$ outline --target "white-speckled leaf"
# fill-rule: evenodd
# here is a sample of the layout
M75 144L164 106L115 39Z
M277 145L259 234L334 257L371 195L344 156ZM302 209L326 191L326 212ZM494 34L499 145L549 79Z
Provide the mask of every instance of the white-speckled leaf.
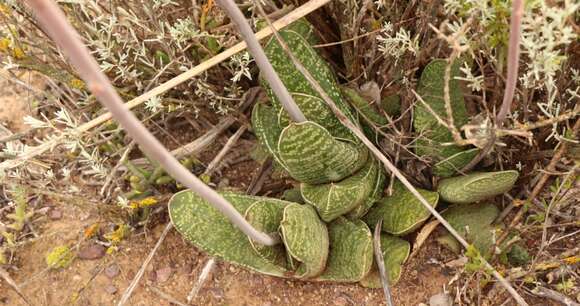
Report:
M324 271L328 257L329 247L329 239L327 227L319 218L312 206L293 203L285 207L280 229L282 234L282 238L287 251L292 257L301 263L296 272L295 276L301 278L311 278L319 275Z
M341 181L315 185L302 183L301 188L302 196L307 203L314 206L323 221L329 222L359 206L365 202L374 190L377 178L378 166L374 159L370 159L363 168L353 175Z
M430 217L430 213L417 198L398 181L393 183L393 195L385 197L377 202L371 209L364 219L370 227L374 227L379 220L383 220L382 230L394 235L404 235L415 230L425 221ZM419 192L429 203L434 209L438 202L439 196L436 192L432 192L424 189L416 188Z
M417 139L416 146L416 153L420 156L425 156L430 158L436 162L443 160L464 150L463 148L453 145L441 145L444 143L453 143L453 138L449 130L445 127L439 124L435 117L422 103L416 102L414 110L414 118L413 125L416 133L422 136ZM419 81L417 92L436 114L442 118L447 118L447 113L445 109L444 90L445 86L444 77L447 64L446 60L438 59L432 61L424 68ZM450 100L455 126L459 128L468 122L468 117L460 84L456 77L460 76L459 62L455 62L452 66L449 86ZM460 164L464 159L459 159L455 161L454 167L462 168L468 161L464 164Z
M442 215L457 232L476 247L482 255L487 256L494 242L494 232L495 228L491 224L499 214L499 210L495 205L488 203L477 203L479 204L455 205L444 211ZM449 234L442 239L438 239L439 242L447 245L450 241L454 243L455 239ZM453 249L453 245L449 248Z
M319 124L328 130L335 137L347 139L355 143L361 143L351 131L345 127L333 116L329 117L330 108L323 102L317 92L303 75L295 66L278 42L276 38L272 37L264 48L265 52L273 67L286 87L293 96L299 107L307 109L308 105L302 105L303 102L314 103L319 103L318 107L322 107L328 109L319 113L311 112L305 112L306 118ZM350 108L342 96L334 75L329 66L304 37L304 31L300 29L295 29L291 26L279 32L280 36L294 55L313 76L342 112L353 122L357 122ZM262 85L265 89L277 111L282 109L281 104L266 82L262 81ZM311 96L319 99L301 99L300 96Z
M347 142L341 141L336 139L325 129L321 126L313 122L308 121L300 123L293 123L284 128L280 137L278 147L279 156L291 176L295 179L301 182L311 184L317 184L326 183L332 181L339 181L351 175L360 169L366 163L368 156L368 151L362 146Z
M377 175L373 189L369 197L360 205L356 207L349 212L345 215L348 219L353 220L362 218L371 208L378 200L382 198L385 184L386 182L386 177L381 163L374 159L374 162L377 163L378 168Z
M256 229L264 233L277 233L282 219L284 209L288 202L282 202L267 200L262 200L254 203L246 210L245 217L248 222ZM287 267L286 258L286 253L283 244L279 244L272 246L261 245L248 237L252 246L258 255L278 266Z
M246 235L233 225L229 221L224 215L196 194L188 190L184 190L173 195L169 202L169 214L172 222L179 233L196 247L210 255L221 258L227 261L258 272L274 276L285 277L288 271L281 267L274 264L258 255L252 247ZM290 203L280 200L243 195L231 192L221 192L222 196L226 199L242 214L253 204L260 201L267 201L281 205L286 205Z
M445 177L449 177L455 174L471 161L472 159L476 157L480 150L479 148L473 148L468 150L462 151L446 158L436 163L433 167L433 172L436 176Z
M251 118L253 131L262 147L273 156L276 161L281 165L285 167L279 157L278 148L278 143L282 130L278 124L275 110L268 106L258 103L256 103L253 109Z
M383 233L381 235L381 251L382 249L384 263L388 279L391 286L395 285L398 281L400 277L403 263L407 260L410 252L410 243L398 237ZM382 286L377 266L375 262L370 273L359 282L363 287L372 288L382 288Z
M340 217L328 225L330 240L330 251L326 269L316 280L325 281L348 282L357 282L367 275L371 268L373 261L373 254L372 235L366 224L360 220L350 221L342 217Z
M518 171L512 170L507 171L491 172L474 173L463 176L448 178L441 180L437 189L443 200L452 203L471 203L476 202L505 193L511 189L515 183L519 175Z

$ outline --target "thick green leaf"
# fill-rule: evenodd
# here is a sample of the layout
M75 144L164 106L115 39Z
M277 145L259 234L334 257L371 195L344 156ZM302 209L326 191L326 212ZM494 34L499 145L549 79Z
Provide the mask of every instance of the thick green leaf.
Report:
M309 109L308 103L317 103L327 110L319 113L305 111L305 115L308 120L316 122L325 128L336 137L350 140L355 143L359 143L359 141L350 130L345 127L333 116L327 116L331 111L308 81L296 67L278 42L276 38L272 37L265 47L265 52L275 70L284 84L288 89L301 109ZM286 43L292 53L312 75L341 111L353 122L357 122L350 108L342 96L338 84L332 71L326 62L311 46L307 39L303 38L304 31L300 29L294 29L292 25L290 27L279 32L280 36ZM262 81L262 85L266 90L273 104L274 108L278 111L282 110L281 104L266 82ZM318 99L309 98L305 99L300 97L314 97Z
M372 191L368 198L364 202L347 213L346 216L348 219L353 220L362 218L369 210L383 195L383 190L385 185L386 179L385 173L381 163L373 158L373 160L377 165L378 168L377 175L374 181L374 186Z
M169 213L172 223L180 234L195 246L212 256L218 257L235 264L269 275L285 277L288 271L282 267L276 265L258 255L252 247L246 235L233 225L217 210L196 194L188 190L184 190L175 194L169 201ZM220 192L242 215L253 203L265 201L284 206L291 203L273 199L243 195L231 192Z
M468 150L459 152L444 159L440 161L433 166L433 172L436 176L445 177L449 177L455 174L471 161L480 152L479 148L473 148Z
M378 201L364 218L369 226L374 227L379 220L383 219L382 230L394 235L404 235L413 231L429 218L430 213L417 198L398 181L393 184L393 194ZM439 196L437 193L417 188L419 192L429 203L434 209L438 202Z
M293 203L285 207L284 212L283 219L280 227L284 244L288 253L295 259L301 263L296 272L296 276L300 278L311 278L320 275L325 269L329 251L329 240L328 231L325 224L319 218L312 206Z
M283 165L279 157L278 148L278 142L282 130L278 124L275 109L257 102L253 108L251 121L253 130L259 142L265 149L268 152L275 158L279 165Z
M254 203L246 210L245 217L248 222L256 229L264 233L277 233L281 223L284 209L288 202L280 205L280 203L269 200L262 200ZM278 266L286 267L286 253L283 245L281 244L270 246L263 245L256 242L248 237L252 246L258 255Z
M421 103L417 101L414 111L414 128L417 134L422 135L417 139L416 151L419 156L428 156L436 162L443 160L462 151L462 148L454 145L443 145L441 144L453 142L453 138L449 130L445 127L439 124L435 116ZM429 63L425 68L420 78L417 91L422 98L439 117L446 119L448 114L445 109L444 90L445 86L444 77L447 64L445 60L437 59ZM456 77L460 76L459 62L455 62L452 66L449 86L450 102L455 126L459 128L467 123L468 119L460 84ZM459 169L465 165L456 165Z
M518 171L512 170L507 171L493 172L475 173L441 180L437 189L443 200L452 203L471 203L476 202L498 195L502 194L510 190L515 183L519 175Z
M455 230L478 250L483 256L489 256L489 251L494 242L494 232L495 228L491 225L494 220L499 214L499 210L495 205L488 203L479 203L481 204L455 205L444 211L442 215ZM453 250L455 249L455 239L449 234L437 240L442 244L447 245Z
M359 95L357 91L346 86L342 86L342 92L349 100L355 108L357 110L362 113L365 117L376 125L381 127L389 123L388 122L387 119L383 116L365 99Z
M355 174L341 181L335 183L333 182L325 184L313 185L302 183L301 188L302 196L307 203L314 206L323 221L329 222L359 206L365 202L374 190L376 183L378 169L378 165L374 159L369 159L366 165Z
M326 281L349 282L357 282L367 275L371 268L373 261L373 254L372 235L366 224L360 220L350 221L341 216L329 224L330 251L326 269L316 280Z
M382 233L380 238L381 242L381 249L383 256L384 263L390 286L395 285L399 280L403 263L407 260L410 252L410 243L397 237ZM368 275L360 281L361 285L368 288L381 288L382 286L376 262Z
M308 121L301 123L292 123L282 131L279 142L278 151L283 164L293 178L301 182L311 184L317 184L326 183L332 181L339 181L351 175L361 168L365 164L368 157L368 151L362 146L353 144L349 142L344 142L336 139L325 129L321 126L313 122Z

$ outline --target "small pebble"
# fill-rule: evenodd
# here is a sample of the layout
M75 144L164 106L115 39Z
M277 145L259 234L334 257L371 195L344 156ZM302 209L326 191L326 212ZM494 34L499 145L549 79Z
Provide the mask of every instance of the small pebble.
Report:
M106 251L105 247L101 245L97 244L91 244L86 246L82 247L78 253L78 257L79 259L90 260L94 260L102 258L105 255Z
M182 273L188 275L192 273L194 267L193 264L189 263L187 263L180 268L180 273Z
M104 289L107 293L112 295L116 293L119 290L113 285L106 285Z
M156 281L157 277L156 271L151 271L147 273L148 277L149 280L153 282L154 281Z
M446 293L443 292L433 296L429 299L429 306L452 306L453 304L452 298Z
M173 269L170 267L164 267L166 268L162 268L156 271L156 281L159 283L167 282L173 273Z
M49 218L52 220L58 220L62 218L63 214L61 210L59 209L51 209L48 213Z
M105 268L104 272L107 277L111 279L115 278L120 273L120 269L118 265L116 264L111 264Z

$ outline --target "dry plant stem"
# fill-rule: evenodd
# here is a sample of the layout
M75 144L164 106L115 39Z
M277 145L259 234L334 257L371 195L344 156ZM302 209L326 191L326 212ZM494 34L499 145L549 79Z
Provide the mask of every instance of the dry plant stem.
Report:
M351 130L355 134L373 154L373 155L383 163L387 171L394 174L397 178L421 203L462 245L466 249L469 245L465 239L436 211L408 180L381 152L364 134L354 123L349 120L328 95L310 73L293 54L277 32L273 32L274 35L284 50L288 55L296 67L305 77L331 109L344 126ZM492 274L512 296L519 305L528 305L525 301L505 279L481 256L481 261L483 262L486 269L492 271ZM271 27L271 23L267 17L266 19Z
M197 296L201 288L207 279L214 267L216 262L214 258L210 258L206 263L203 269L202 270L197 282L196 283L192 288L190 292L187 297L187 303L191 303L193 299Z
M221 150L220 151L214 158L210 163L204 172L205 175L210 175L214 172L218 165L226 154L232 147L237 141L242 134L246 131L247 127L246 125L242 125L228 140Z
M201 151L209 145L215 141L219 134L220 134L228 128L235 122L235 118L230 116L223 119L210 129L203 135L191 142L183 146L171 151L171 154L177 158L181 158L190 155L195 154ZM148 163L147 158L139 158L137 159L131 160L131 163L138 165L143 165Z
M106 193L107 188L112 181L114 176L115 176L117 171L121 165L125 163L127 159L129 154L133 149L135 145L135 141L131 141L131 142L127 147L125 150L117 163L110 172L108 176L107 176L103 185L100 191L100 195L102 196Z
M554 171L556 166L561 159L564 155L566 151L568 146L568 142L563 142L560 147L554 155L545 170L543 174L534 187L528 199L535 199L543 189L544 186ZM526 211L523 205L516 214L509 226L510 229L516 226L516 225L521 219ZM580 120L577 120L572 130L572 138L575 139L578 137L578 132L580 129ZM506 230L502 236L501 235L496 244L497 245L501 244L507 237L509 233L509 230Z
M519 48L521 32L521 27L524 10L524 0L513 0L510 21L510 31L508 47L507 70L506 86L505 89L502 104L499 112L496 118L496 126L501 128L506 117L510 109L513 99L517 81L519 62L519 55L520 51Z
M217 3L226 11L228 15L237 26L240 32L240 33L247 45L248 49L253 56L264 78L269 84L275 94L288 113L291 119L298 123L306 121L305 117L299 108L275 71L265 54L250 26L240 10L233 0L216 0Z
M242 41L206 61L156 87L149 91L131 100L125 104L129 110L138 106L152 98L160 95L217 65L232 56L242 51L246 48L246 43ZM42 154L47 151L52 149L64 141L69 133L63 134L28 150L28 151L17 158L0 163L0 171L14 168L20 166L28 160ZM281 29L331 1L329 0L311 0L273 23L274 29ZM74 130L69 134L81 134L94 128L112 119L111 113L105 113L81 125ZM272 29L268 27L256 33L256 38L260 40L265 38L272 34Z
M556 291L544 287L538 286L531 291L534 295L551 299L560 303L567 306L580 306L580 304L575 302L573 299L566 296Z
M103 105L107 107L113 116L129 134L142 148L149 157L158 162L172 177L198 194L215 208L222 212L231 222L247 235L265 245L273 245L279 243L279 237L272 237L253 228L237 210L224 198L206 185L178 162L166 149L125 106L106 76L101 72L98 64L90 54L88 49L82 43L78 34L68 23L66 17L56 4L52 1L30 0L28 2L35 13L39 22L65 54L76 68L90 90Z
M510 32L508 46L507 75L506 82L502 104L499 112L496 117L495 123L496 127L501 128L510 109L514 96L517 80L519 64L519 49L521 30L521 26L524 10L524 0L513 0L510 21ZM469 171L486 156L492 149L497 137L494 132L492 133L486 145L467 165L462 168L463 172Z
M552 198L548 206L545 211L544 222L542 228L542 238L540 246L541 250L546 244L547 239L548 229L550 218L550 213L554 207L557 202L556 200L559 196L563 186L571 177L576 171L577 166L573 165L568 174L563 178Z
M16 284L10 276L5 270L0 267L0 275L4 280L17 294L25 303L27 305L32 305L21 291L17 284Z
M381 248L381 241L380 241L382 222L382 218L375 227L374 232L373 246L374 250L375 260L377 264L379 271L379 275L380 277L384 295L387 306L393 306L392 298L390 290L389 283L385 266L384 261L383 254Z
M138 283L142 277L148 265L161 245L168 233L173 227L172 223L168 223L164 229L161 235L153 249L150 252L147 257L142 264L140 269L135 276L132 281L128 288L126 289L118 303L117 306L122 306L127 302Z
M178 306L188 306L188 305L181 302L172 296L167 293L163 292L162 290L155 286L148 286L149 288L161 298L169 302L171 303L169 304L174 304Z
M477 141L476 139L462 139L459 133L456 128L453 124L453 120L447 122L442 118L433 110L429 104L425 102L421 96L413 89L410 90L415 96L419 102L421 102L431 115L433 115L439 124L445 127L450 130L453 136L455 144L461 146L471 145ZM447 113L452 119L451 109L449 105L449 110ZM447 101L445 104L448 105ZM447 88L449 86L444 86ZM452 131L457 131L455 132Z

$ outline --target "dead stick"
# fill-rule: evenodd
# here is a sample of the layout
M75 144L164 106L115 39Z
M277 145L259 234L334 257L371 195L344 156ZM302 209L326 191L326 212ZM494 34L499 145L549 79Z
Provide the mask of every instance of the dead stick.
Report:
M246 131L247 127L246 125L242 125L228 140L224 146L220 151L214 158L210 163L204 172L205 175L210 175L214 172L218 165L227 153L237 141L242 134Z
M167 235L169 231L172 227L172 223L168 223L162 233L156 244L153 249L152 249L143 263L140 269L133 279L131 283L124 293L117 305L117 306L121 306L125 304L128 300L142 277L148 265L161 245Z

